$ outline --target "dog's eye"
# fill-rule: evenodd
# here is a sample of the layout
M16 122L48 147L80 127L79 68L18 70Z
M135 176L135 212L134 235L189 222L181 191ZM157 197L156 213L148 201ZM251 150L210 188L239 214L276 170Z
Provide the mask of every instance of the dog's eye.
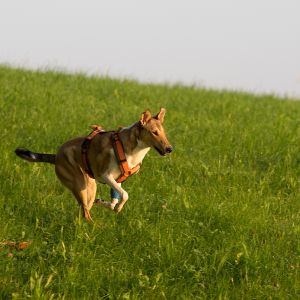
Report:
M154 134L152 135L158 136L158 131L156 130L151 132Z

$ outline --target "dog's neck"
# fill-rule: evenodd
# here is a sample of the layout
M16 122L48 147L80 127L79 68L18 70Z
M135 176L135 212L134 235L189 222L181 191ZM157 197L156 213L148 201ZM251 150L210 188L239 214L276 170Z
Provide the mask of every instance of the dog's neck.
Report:
M120 138L124 147L125 154L129 165L131 168L141 163L145 156L151 148L145 144L140 138L140 132L139 123L134 123L134 124L128 127L122 128L119 133Z

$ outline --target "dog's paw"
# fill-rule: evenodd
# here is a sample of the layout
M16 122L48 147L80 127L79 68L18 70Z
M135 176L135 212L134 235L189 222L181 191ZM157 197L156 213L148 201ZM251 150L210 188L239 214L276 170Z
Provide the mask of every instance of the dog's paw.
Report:
M119 204L114 207L114 212L118 214L121 210L122 208L120 210L119 205Z
M124 203L118 203L114 208L114 210L117 214L123 209Z

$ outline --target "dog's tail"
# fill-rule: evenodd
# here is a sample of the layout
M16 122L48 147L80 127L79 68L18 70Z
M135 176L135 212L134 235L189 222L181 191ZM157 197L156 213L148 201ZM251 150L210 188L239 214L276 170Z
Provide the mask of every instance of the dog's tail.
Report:
M16 155L23 159L28 161L31 162L44 162L52 164L55 164L56 160L56 155L54 154L49 154L35 153L25 148L17 148L15 151Z

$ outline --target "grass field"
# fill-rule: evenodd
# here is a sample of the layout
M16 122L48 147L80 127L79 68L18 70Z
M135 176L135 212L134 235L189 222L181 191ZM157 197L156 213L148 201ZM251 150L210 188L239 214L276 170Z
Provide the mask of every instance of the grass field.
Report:
M2 66L0 70L0 154L0 242L11 241L18 242L33 241L23 252L2 243L0 247L0 299L269 299L300 299L299 265L300 259L300 102L265 96L173 86L143 85L131 81L63 74L55 72L30 72ZM35 151L54 153L60 144L71 138L88 134L90 124L101 124L107 129L114 129L121 125L129 125L136 121L146 107L157 113L161 105L167 108L165 127L170 141L176 150L169 156L162 158L153 150L145 159L140 173L129 179L124 185L129 194L129 200L121 213L117 215L100 207L92 208L94 224L88 224L81 217L76 201L56 178L53 166L44 164L29 164L16 157L13 150L21 145ZM109 187L100 184L98 195L108 199Z

